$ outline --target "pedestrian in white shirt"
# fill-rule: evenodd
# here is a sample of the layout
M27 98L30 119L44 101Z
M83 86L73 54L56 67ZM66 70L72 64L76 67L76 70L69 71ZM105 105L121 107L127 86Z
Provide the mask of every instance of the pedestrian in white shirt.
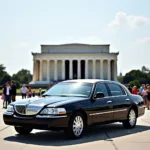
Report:
M26 86L24 85L26 84L24 84L21 89L22 99L26 98L26 95L28 90Z

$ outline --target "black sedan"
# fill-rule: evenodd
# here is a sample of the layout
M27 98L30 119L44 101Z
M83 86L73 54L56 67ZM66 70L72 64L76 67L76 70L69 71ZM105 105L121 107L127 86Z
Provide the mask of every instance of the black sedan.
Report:
M5 124L14 126L16 131L20 134L26 134L30 133L34 129L57 130L64 130L68 137L75 138L80 138L83 134L87 126L92 125L99 123L103 123L122 122L125 128L134 128L138 117L144 114L145 110L142 97L137 95L132 95L125 86L116 82L112 81L87 79L83 80L74 80L64 81L57 84L50 89L40 98L31 98L24 100L17 101L9 105L6 112L3 115L3 117Z

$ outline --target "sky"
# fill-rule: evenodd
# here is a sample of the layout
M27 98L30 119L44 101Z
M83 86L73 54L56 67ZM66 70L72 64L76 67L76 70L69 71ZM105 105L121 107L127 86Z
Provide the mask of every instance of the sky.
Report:
M33 61L32 52L40 52L40 44L55 44L74 43L97 44L110 44L110 52L119 52L118 59L118 75L121 71L123 75L133 69L140 69L144 65L150 69L150 0L86 0L0 0L0 64L4 64L7 72L11 75L18 72L21 68L28 69L33 73Z

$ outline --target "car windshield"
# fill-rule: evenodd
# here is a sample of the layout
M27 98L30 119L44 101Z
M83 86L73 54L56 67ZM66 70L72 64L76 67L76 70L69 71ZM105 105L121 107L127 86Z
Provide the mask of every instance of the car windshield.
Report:
M92 83L85 83L69 82L63 82L59 83L55 85L45 93L44 92L43 96L75 96L84 97L88 97L90 96L93 85Z

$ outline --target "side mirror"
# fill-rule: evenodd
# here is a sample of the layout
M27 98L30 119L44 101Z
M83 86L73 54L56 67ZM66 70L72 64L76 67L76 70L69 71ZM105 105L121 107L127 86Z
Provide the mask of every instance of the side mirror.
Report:
M96 95L94 97L94 99L100 98L104 98L105 97L104 93L100 92L96 93Z

